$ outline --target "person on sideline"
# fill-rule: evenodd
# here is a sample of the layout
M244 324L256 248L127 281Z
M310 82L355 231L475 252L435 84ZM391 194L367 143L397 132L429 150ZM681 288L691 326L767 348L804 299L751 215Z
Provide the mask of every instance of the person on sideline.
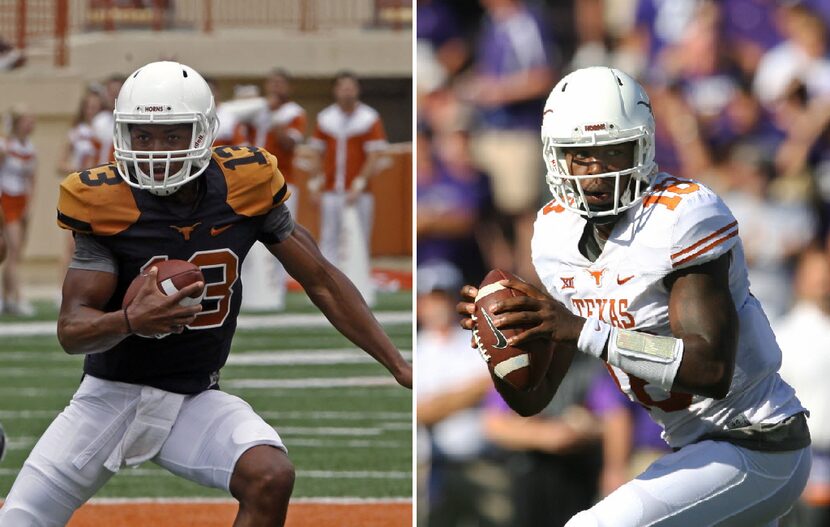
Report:
M294 159L296 146L304 141L307 125L306 111L291 98L291 78L287 71L279 68L272 71L264 82L265 106L254 118L250 126L243 128L251 133L241 143L264 148L278 159L280 170L284 176L292 197L285 202L292 216L296 217L299 198L294 171ZM242 270L242 277L256 293L244 296L242 310L280 310L284 308L287 288L287 275L283 266L271 256L262 244L256 244L252 249Z
M310 181L312 199L321 203L320 247L323 255L336 266L345 266L345 260L361 262L362 269L349 269L353 275L369 278L369 245L372 231L374 200L367 187L370 179L377 173L379 162L387 145L386 137L383 124L377 111L360 101L360 85L356 76L349 72L341 72L335 77L333 91L335 102L324 109L317 116L315 129L309 143L321 156L322 177ZM371 305L374 297L372 285L366 282L361 292ZM343 243L343 238L348 235L359 235L360 243L354 244ZM359 222L344 221L349 213L356 210ZM359 226L361 233L344 232L349 228ZM360 251L360 255L344 254L349 251Z
M102 109L103 103L100 94L92 90L86 90L80 102L77 112L67 136L63 156L58 167L58 172L61 177L73 172L78 172L97 165L100 156L101 144L92 125L93 120ZM66 232L66 243L64 252L61 257L60 278L63 279L74 251L74 240L70 232Z
M35 115L25 108L19 107L11 110L9 115L10 133L6 138L0 137L0 206L5 216L5 231L7 251L7 259L3 267L2 278L2 313L18 316L32 316L35 311L31 303L22 297L19 272L28 231L30 206L34 191L37 160L36 149L30 138L35 126Z
M830 414L826 403L830 397L830 386L827 382L826 372L830 370L830 278L830 253L811 248L804 252L799 259L795 277L796 305L775 325L776 335L783 354L781 374L785 381L791 384L811 411L809 421L812 437L812 469L804 492L800 498L799 527L817 527L830 525Z

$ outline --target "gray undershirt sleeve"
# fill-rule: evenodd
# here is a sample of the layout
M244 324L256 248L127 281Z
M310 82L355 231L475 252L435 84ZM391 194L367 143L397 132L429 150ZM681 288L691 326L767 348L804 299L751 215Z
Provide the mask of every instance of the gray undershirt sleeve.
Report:
M69 268L85 270L106 272L114 274L118 273L117 263L115 258L111 251L105 246L96 240L93 236L86 234L74 233L75 244L75 248Z
M290 236L294 229L295 223L286 205L283 203L273 209L268 213L264 222L259 236L259 240L266 244L282 242Z

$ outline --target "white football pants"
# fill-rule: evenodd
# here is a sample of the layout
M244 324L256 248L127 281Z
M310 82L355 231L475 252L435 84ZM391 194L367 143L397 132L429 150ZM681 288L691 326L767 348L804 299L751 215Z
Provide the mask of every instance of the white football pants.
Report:
M671 527L773 527L777 525L777 519L786 513L799 497L805 486L811 465L810 448L785 452L762 452L745 449L726 442L707 440L687 446L656 461L638 477L622 486L588 510L579 513L567 523L565 527L644 527L648 526Z
M320 249L324 257L337 267L340 267L341 238L342 216L345 203L346 194L342 192L324 192L321 197ZM374 201L372 193L364 192L355 200L367 248L371 241Z
M143 386L103 380L86 375L69 404L50 425L35 446L17 477L0 512L0 527L62 527L68 522L74 511L94 495L114 474L103 465L121 440L134 417ZM232 473L237 461L245 451L256 445L267 444L286 450L279 436L243 399L218 390L207 390L196 395L186 396L168 436L152 461L176 475L203 485L228 491Z

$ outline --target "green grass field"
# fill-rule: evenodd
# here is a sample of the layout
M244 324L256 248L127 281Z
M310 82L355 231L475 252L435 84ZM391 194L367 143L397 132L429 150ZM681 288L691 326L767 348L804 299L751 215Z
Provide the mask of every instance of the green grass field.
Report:
M387 371L330 327L303 294L291 294L287 312L263 317L241 317L228 365L222 371L221 388L248 401L281 435L298 472L294 497L338 497L387 498L412 496L412 393L396 385ZM42 432L69 401L80 380L82 358L69 356L60 349L52 328L32 336L11 336L9 330L22 324L56 319L54 308L42 304L36 318L0 318L0 419L8 435L9 449L0 467L0 496L6 495L21 465ZM149 461L136 469L123 469L102 490L97 497L221 497L225 494L172 476ZM376 313L398 348L411 360L412 335L411 296L408 292L380 294Z

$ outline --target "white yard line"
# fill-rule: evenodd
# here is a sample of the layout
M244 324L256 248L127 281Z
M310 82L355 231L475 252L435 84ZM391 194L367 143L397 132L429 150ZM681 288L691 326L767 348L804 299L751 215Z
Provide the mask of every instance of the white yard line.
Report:
M390 375L381 377L372 377L366 376L362 377L320 378L276 379L236 379L219 382L223 388L246 389L302 389L317 388L324 389L348 387L364 387L397 386L395 379Z

